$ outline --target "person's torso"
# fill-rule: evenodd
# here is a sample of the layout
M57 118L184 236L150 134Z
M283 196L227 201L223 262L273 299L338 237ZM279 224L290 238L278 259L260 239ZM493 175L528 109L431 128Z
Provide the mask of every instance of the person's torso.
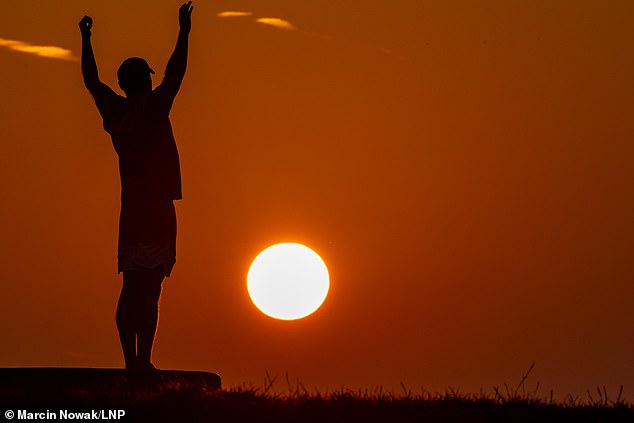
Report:
M181 178L178 152L169 118L169 111L171 104L166 104L154 90L147 95L128 98L118 96L108 115L104 117L104 129L111 135L114 148L119 157L119 166L123 199L127 197L163 197L175 200L181 198Z

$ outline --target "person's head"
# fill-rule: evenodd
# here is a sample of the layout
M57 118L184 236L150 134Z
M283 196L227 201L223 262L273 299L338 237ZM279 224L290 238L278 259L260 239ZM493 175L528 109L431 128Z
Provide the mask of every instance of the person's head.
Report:
M120 66L117 73L119 85L128 97L135 94L150 92L152 89L152 80L150 74L154 74L154 71L150 68L148 64L144 59L137 57L130 57L132 58L125 59Z

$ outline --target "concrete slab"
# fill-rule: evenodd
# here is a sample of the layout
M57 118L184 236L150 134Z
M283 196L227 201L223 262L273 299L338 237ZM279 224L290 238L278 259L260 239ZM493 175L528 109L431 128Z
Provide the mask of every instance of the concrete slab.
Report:
M123 369L101 368L65 368L47 367L43 368L31 367L24 368L0 368L0 390L11 392L19 391L40 396L69 389L88 389L107 386L120 388L131 387L140 387L163 386L176 383L196 386L197 385L206 390L219 389L221 385L221 377L214 373L199 371L167 370L160 370L149 373L133 373Z

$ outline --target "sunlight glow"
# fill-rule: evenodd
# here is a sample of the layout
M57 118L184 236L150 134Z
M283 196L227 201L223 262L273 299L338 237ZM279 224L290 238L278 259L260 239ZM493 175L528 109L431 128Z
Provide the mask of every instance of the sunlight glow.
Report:
M45 46L33 45L29 43L21 41L0 38L0 46L5 47L11 50L36 55L41 57L58 59L70 61L77 61L78 59L73 55L71 50L55 46Z
M283 243L274 245L265 249L254 259L247 276L247 288L251 299L258 309L268 316L283 320L293 320L305 317L318 309L326 298L329 288L329 274L325 264L318 254L304 245L293 243Z

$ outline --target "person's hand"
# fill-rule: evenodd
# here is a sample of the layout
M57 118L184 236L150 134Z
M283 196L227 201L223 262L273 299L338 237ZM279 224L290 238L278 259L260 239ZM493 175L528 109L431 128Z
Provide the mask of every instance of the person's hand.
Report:
M89 16L85 16L79 21L79 26L82 36L86 37L90 37L91 35L91 30L93 22L92 18Z
M193 9L192 2L190 1L183 4L179 9L179 23L181 31L185 31L188 34L191 30L191 16Z

